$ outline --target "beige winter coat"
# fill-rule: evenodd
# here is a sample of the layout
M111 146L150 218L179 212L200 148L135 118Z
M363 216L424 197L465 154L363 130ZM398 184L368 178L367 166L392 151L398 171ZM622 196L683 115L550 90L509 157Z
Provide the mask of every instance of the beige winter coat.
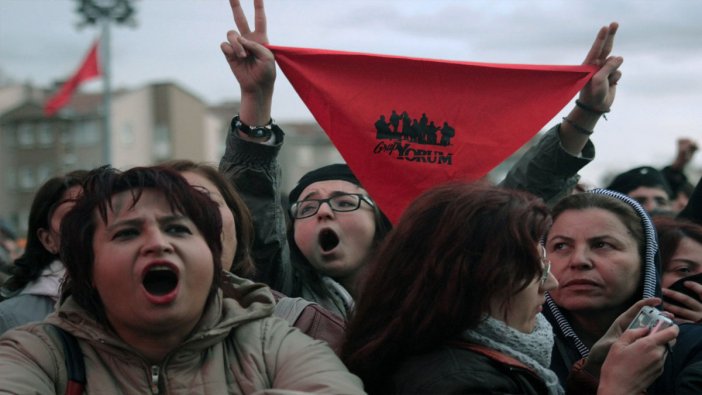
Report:
M121 394L283 394L306 393L335 394L364 394L361 381L347 370L338 358L325 343L311 339L280 319L272 317L273 298L268 288L237 277L231 277L239 292L236 298L222 298L221 291L210 305L191 335L158 365L150 365L138 352L122 341L111 331L98 324L69 297L44 323L34 323L7 332L0 339L0 393L37 394L62 394L66 387L66 371L62 346L48 322L59 326L71 333L77 338L84 356L87 380L86 393Z

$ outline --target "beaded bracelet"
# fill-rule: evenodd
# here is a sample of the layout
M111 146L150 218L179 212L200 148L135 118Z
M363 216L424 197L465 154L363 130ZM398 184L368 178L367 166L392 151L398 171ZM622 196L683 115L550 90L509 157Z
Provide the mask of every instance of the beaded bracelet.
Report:
M563 117L563 121L564 121L570 125L579 133L589 136L593 134L595 132L592 130L586 129L579 125L574 122L567 117Z
M608 113L611 111L609 108L604 111L598 110L584 103L578 99L576 99L575 103L577 107L578 107L586 111L594 114L603 116L604 119L607 120L606 113Z

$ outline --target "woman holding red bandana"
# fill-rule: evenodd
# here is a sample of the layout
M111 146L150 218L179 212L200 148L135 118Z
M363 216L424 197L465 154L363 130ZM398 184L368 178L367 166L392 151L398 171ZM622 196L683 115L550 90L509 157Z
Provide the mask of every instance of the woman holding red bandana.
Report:
M235 23L239 31L229 31L221 49L241 89L241 103L239 115L232 120L225 152L219 167L242 194L253 215L256 233L253 252L259 275L257 279L290 296L300 296L317 302L344 317L348 317L353 307L353 302L361 293L365 268L378 243L386 233L390 225L346 165L334 165L313 171L304 176L289 198L292 210L287 215L292 229L286 234L285 213L279 202L280 167L276 159L283 143L283 131L272 122L271 113L273 89L275 80L275 63L273 53L264 46L268 43L265 11L262 0L254 0L255 16L254 30L250 27L239 0L230 0ZM588 138L602 115L609 111L615 96L622 58L610 55L618 25L613 23L600 30L584 62L601 68L581 91L577 104L563 123L549 130L544 137L510 172L501 185L511 188L527 190L550 202L570 192L580 178L575 173L594 157L594 147ZM350 197L352 210L345 211L331 199L340 194ZM314 205L315 214L308 216L296 209L306 200Z

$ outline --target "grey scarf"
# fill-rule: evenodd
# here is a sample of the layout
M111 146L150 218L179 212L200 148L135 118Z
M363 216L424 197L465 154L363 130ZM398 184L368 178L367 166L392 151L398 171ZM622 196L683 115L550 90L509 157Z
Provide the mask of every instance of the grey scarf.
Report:
M532 333L524 333L510 327L502 321L489 317L474 329L465 331L462 335L465 339L477 344L485 346L503 353L512 357L523 363L534 371L545 383L550 395L560 395L565 394L555 373L549 369L554 340L551 326L542 314L538 314L535 328Z

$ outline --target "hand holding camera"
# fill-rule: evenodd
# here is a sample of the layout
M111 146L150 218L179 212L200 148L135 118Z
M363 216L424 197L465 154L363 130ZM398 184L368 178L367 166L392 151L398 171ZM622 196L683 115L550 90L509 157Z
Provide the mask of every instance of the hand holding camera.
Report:
M633 329L647 327L650 329L649 334L652 334L676 324L671 319L665 316L657 309L651 306L643 306L637 315L633 320L627 329Z
M624 388L610 388L611 393L640 393L650 386L660 375L670 350L670 345L673 344L679 332L678 326L674 324L672 320L664 315L653 306L644 305L628 326L611 346L601 367L600 382L626 382L629 386L628 391L622 392ZM636 310L631 309L619 317L630 318ZM615 367L627 366L625 370L615 369ZM646 303L653 303L643 300L639 305ZM649 328L648 332L640 328ZM606 389L599 388L605 393ZM655 298L658 304L660 299Z
M653 307L661 304L662 300L656 297L639 300L617 318L613 323L605 334L591 347L590 353L586 360L585 369L598 378L601 367L610 351L610 348L616 343L622 344L622 337L632 337L627 343L631 343L636 339L646 337L646 334L639 334L641 330L633 334L627 330L640 312L642 308L648 306ZM624 335L626 331L627 335Z

